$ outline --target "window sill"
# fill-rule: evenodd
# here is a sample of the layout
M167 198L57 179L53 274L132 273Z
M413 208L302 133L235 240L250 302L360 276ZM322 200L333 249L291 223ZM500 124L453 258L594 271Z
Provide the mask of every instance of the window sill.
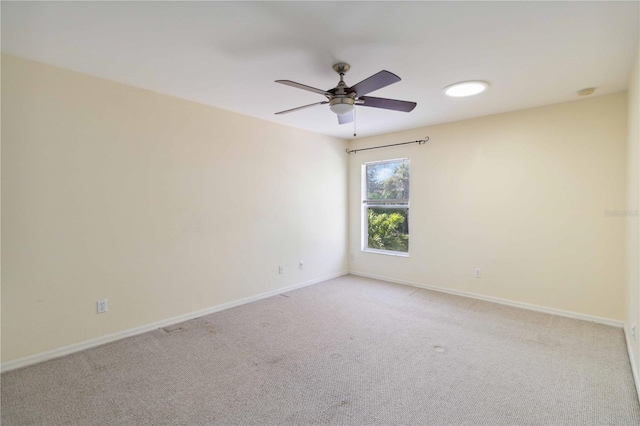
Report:
M361 250L364 252L376 254L380 254L389 256L404 257L409 257L409 253L391 251L372 249L367 248Z

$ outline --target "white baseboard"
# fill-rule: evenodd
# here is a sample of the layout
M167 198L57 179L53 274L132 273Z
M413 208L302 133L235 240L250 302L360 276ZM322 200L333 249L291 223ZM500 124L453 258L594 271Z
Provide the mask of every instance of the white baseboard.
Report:
M489 296L482 295L464 291L456 290L398 279L370 274L357 271L350 271L349 274L395 283L446 293L500 304L560 316L602 324L622 328L624 323L622 321L580 313L552 308L521 302Z
M245 304L277 295L349 274L345 271L278 289L215 306L194 312L186 314L108 335L102 336L59 348L10 361L0 364L0 371L4 372L52 359L101 345L128 337L133 336L164 327Z
M632 373L636 389L638 395L638 399L640 402L640 379L638 375L638 370L637 370L633 352L631 344L631 340L630 335L627 323L624 327L624 332L628 353L629 358L631 365Z

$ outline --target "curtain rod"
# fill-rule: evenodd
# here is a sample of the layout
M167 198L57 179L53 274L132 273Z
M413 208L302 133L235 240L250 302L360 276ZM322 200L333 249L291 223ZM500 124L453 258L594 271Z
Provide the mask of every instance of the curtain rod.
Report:
M392 144L374 147L352 150L346 149L347 154L356 153L359 151L362 151L376 149L390 147L402 145L418 143L420 145L425 144L428 140L429 142L429 138L427 135L424 139L407 142Z

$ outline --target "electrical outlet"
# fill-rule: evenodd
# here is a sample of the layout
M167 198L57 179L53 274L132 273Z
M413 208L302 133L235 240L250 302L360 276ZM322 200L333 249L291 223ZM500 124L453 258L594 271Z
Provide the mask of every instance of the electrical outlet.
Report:
M354 253L351 253L350 256L350 260L355 260L355 256Z
M481 273L481 269L480 268L476 268L475 271L475 278L480 278L482 277Z
M636 324L633 324L632 328L631 329L632 336L635 342L636 338Z
M104 313L108 311L107 299L101 299L97 301L97 312L100 313Z
M283 266L279 266L279 274L284 274L284 268Z
M304 263L303 261L299 261L299 269L302 270L304 269Z

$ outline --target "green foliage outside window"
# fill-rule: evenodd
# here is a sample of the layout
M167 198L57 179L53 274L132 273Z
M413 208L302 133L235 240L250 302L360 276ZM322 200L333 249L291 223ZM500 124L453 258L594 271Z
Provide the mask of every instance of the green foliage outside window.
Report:
M367 248L390 251L408 252L409 239L408 218L409 196L409 160L397 160L388 162L372 163L366 165L366 191L367 243Z
M380 208L368 208L368 247L373 249L408 252L408 209L399 210Z

